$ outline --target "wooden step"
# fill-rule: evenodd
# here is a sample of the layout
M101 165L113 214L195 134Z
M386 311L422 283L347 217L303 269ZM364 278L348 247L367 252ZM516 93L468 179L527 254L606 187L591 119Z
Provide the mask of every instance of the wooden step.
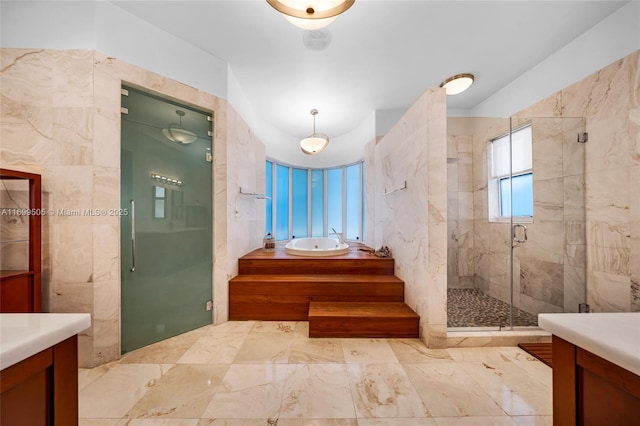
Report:
M368 252L361 250L365 247L361 244L352 244L349 253L344 255L325 257L307 257L290 255L286 253L284 247L277 247L272 251L267 251L260 249L255 250L241 257L238 261L240 275L249 274L353 274L380 275L394 275L394 258L379 258Z
M229 281L229 320L253 320L306 321L308 317L309 301L328 301L399 302L404 301L404 282L393 275L372 275L330 274L320 275L298 274L296 275L239 275Z
M348 258L326 257L321 259L317 258L299 257L300 258L272 259L253 259L239 258L239 274L333 274L337 273L346 274L389 275L394 275L394 263L393 259L379 259L374 257L370 259L354 259Z
M321 302L311 301L309 307L309 337L338 337L345 338L352 337L375 338L419 338L419 316L403 302Z

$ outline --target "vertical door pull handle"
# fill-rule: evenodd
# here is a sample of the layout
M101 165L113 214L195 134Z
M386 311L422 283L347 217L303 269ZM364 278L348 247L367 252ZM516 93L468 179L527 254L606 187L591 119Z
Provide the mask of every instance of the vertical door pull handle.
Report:
M135 223L135 203L133 199L130 201L131 205L131 246L132 250L131 265L130 271L135 273L136 265L136 246Z

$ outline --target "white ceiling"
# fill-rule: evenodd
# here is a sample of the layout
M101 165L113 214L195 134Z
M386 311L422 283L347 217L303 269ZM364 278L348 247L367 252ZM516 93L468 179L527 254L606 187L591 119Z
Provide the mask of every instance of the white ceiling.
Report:
M304 47L302 41L304 31L290 24L263 0L207 1L113 1L122 9L227 62L243 90L256 118L254 130L260 135L260 127L277 129L291 140L262 140L268 146L297 140L312 132L311 108L318 108L317 130L328 134L332 139L353 131L378 110L406 108L428 87L436 87L449 75L465 72L475 73L476 82L467 92L447 98L448 108L471 109L621 7L628 1L453 1L391 1L359 0L327 28L331 33L333 42L323 51L312 51Z

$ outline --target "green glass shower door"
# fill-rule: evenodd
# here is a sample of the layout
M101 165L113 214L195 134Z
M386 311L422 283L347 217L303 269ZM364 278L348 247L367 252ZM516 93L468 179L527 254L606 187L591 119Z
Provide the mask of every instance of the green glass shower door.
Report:
M212 210L211 121L207 114L130 88L124 88L122 99L123 108L121 136L121 209L127 209L128 214L121 217L121 349L124 353L205 325L212 323Z

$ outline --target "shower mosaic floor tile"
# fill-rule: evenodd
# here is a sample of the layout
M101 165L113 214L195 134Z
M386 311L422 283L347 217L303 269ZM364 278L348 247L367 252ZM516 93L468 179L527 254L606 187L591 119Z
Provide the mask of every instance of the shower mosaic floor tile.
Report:
M486 327L509 326L509 304L488 295L477 289L466 289L459 288L455 289L448 289L447 294L447 327ZM537 317L515 307L514 312L514 326L537 326Z
M307 322L263 322L245 321L206 327L129 353L116 362L91 369L79 369L80 426L333 426L552 425L551 370L518 347L429 349L418 339L309 339Z

